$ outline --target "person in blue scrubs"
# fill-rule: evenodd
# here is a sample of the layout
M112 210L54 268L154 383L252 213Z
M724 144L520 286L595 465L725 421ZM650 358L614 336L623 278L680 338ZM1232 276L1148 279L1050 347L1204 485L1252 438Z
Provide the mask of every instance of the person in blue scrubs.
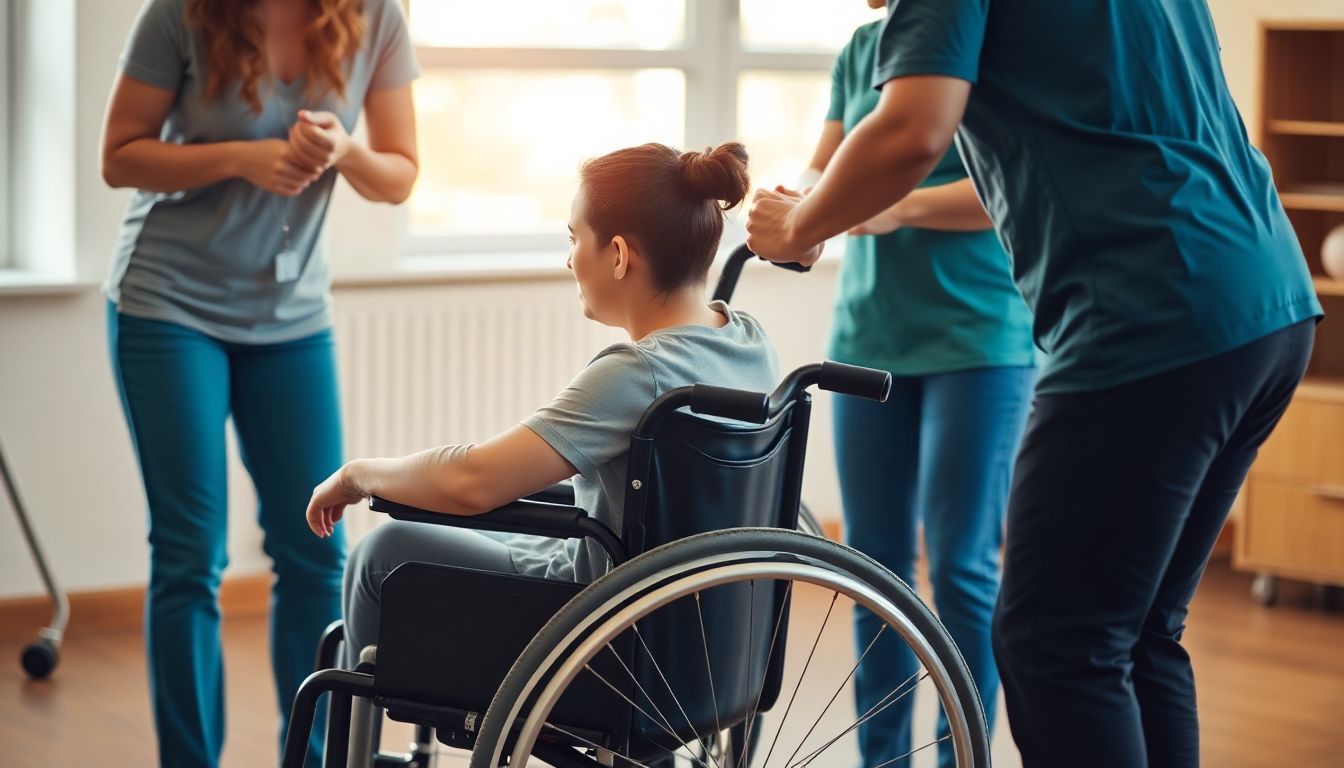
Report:
M841 489L846 541L914 585L921 531L937 613L961 651L981 693L987 722L992 730L1000 684L989 632L1000 579L1000 557L1011 470L1023 431L1037 368L1030 313L1012 278L1010 264L954 147L947 152L916 191L849 235L839 276L827 352L828 359L891 371L893 387L886 403L839 397L832 402L836 466ZM884 624L866 609L854 611L856 650L863 656L854 678L856 712L875 712L856 729L863 766L908 766L915 697L903 696L887 705L893 680L906 680L918 670L914 655L892 634L876 637ZM870 83L883 23L878 20L857 28L832 69L831 106L807 175L819 178L843 139L877 106L878 93ZM956 765L952 743L939 744L939 764L946 768ZM940 716L937 735L947 735L946 718ZM883 0L867 0L872 7L884 8Z
M993 639L1013 734L1026 766L1179 767L1198 765L1198 728L1193 670L1180 641L1188 606L1215 540L1258 448L1278 421L1306 368L1321 307L1264 157L1252 147L1223 77L1212 19L1205 3L1162 0L1022 0L1009 6L981 0L891 0L879 43L872 84L881 90L877 108L849 133L810 195L757 190L748 220L749 246L769 260L812 263L824 240L878 213L909 193L938 163L954 138L1013 264L1014 277L1034 313L1033 337L1047 354L1010 490L1003 580L994 618Z
M311 669L317 641L325 626L341 616L344 536L319 540L307 534L301 515L313 486L342 464L342 444L327 262L319 236L338 173L369 200L404 201L418 172L410 83L418 70L397 0L370 0L358 4L293 0L147 0L129 35L103 130L103 176L112 187L134 187L106 284L111 361L148 498L150 565L145 631L160 765L216 767L224 740L224 681L218 591L227 556L226 418L233 420L243 461L255 485L265 550L273 562L270 647L282 739L294 694ZM368 143L349 137L362 110ZM321 761L320 733L309 750L313 765Z

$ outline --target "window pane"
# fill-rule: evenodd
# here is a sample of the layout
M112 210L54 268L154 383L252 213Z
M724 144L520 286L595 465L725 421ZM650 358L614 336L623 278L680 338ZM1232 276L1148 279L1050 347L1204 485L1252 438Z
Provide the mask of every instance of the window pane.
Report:
M830 80L828 73L756 71L746 71L740 77L738 97L738 135L748 149L753 186L768 187L781 183L792 187L812 157L829 104Z
M409 22L415 44L429 46L609 48L664 49L680 46L684 39L685 0L509 0L504 2L476 0L411 0Z
M414 235L469 235L523 233L555 233L563 238L581 161L623 147L654 141L680 146L684 137L685 83L681 70L628 70L624 71L530 70L429 71L414 85L419 127L421 171L410 205L411 227Z
M741 31L744 48L763 50L796 50L838 52L849 40L856 28L862 24L883 19L885 11L870 9L863 0L741 0Z

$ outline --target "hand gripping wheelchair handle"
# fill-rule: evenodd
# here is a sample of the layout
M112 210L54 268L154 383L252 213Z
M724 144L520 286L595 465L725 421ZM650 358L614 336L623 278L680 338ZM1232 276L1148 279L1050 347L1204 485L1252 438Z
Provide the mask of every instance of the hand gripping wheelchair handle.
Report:
M821 389L847 395L860 397L884 403L889 396L892 385L892 375L888 372L869 368L830 361L824 361L821 366L817 384Z
M690 399L690 409L696 413L758 424L767 421L770 415L770 398L767 394L696 383L692 388Z

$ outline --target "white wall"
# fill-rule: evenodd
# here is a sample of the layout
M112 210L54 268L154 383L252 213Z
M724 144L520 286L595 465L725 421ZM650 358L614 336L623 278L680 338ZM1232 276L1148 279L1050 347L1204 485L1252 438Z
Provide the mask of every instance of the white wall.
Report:
M21 265L47 272L69 272L73 263L85 287L61 295L0 296L0 440L58 579L70 590L83 590L143 584L147 578L146 511L135 462L110 373L105 338L105 303L93 284L102 278L128 193L106 188L98 174L98 139L101 118L125 34L141 0L22 0L20 18L30 37L50 44L21 47L18 78L35 84L22 90L18 176L25 206L19 210ZM826 277L800 281L780 270L757 270L744 280L742 296L782 341L782 357L788 362L819 359L831 283ZM405 212L362 203L343 187L329 233L338 269L348 274L385 267ZM230 486L230 574L265 571L250 484L231 449ZM0 598L41 593L41 587L6 501L0 501ZM819 454L813 457L811 474L820 472L822 486L830 460ZM789 310L806 303L818 307L814 318ZM73 71L60 72L60 62L73 62ZM562 279L555 290L573 291ZM470 283L443 290L471 290ZM836 514L833 503L817 505Z
M71 590L142 584L147 575L144 500L107 364L103 301L95 290L88 288L67 295L19 297L0 295L0 436L58 576ZM23 210L25 258L31 265L70 264L72 251L81 278L95 281L101 277L125 201L125 193L106 189L97 172L99 126L117 55L140 0L21 0L25 12L41 9L41 18L26 15L26 24L45 25L52 45L21 51L19 67L32 67L73 47L73 82L59 80L60 63L42 74L51 81L22 93L29 106L18 123L25 136L41 139L40 152L22 144L17 156L30 158L22 169L30 207ZM738 303L759 315L779 345L786 365L818 358L821 352L832 276L825 272L805 278L762 268L745 278ZM1228 81L1250 127L1258 117L1255 93L1259 18L1344 18L1341 0L1211 0L1222 42ZM350 204L330 232L346 271L364 271L382 263L399 211ZM235 462L231 478L230 545L234 573L264 569L247 481ZM38 593L41 589L6 504L0 501L0 597ZM825 396L820 398L810 457L807 498L824 515L837 511ZM33 72L20 70L19 78L31 81Z

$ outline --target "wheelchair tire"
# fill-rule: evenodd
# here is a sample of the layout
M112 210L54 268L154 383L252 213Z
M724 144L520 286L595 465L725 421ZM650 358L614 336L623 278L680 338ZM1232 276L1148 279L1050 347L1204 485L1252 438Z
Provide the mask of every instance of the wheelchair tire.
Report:
M914 653L925 673L915 684L930 677L951 725L950 735L959 768L987 768L990 764L989 738L980 698L965 662L943 626L909 586L874 560L843 545L794 531L775 529L732 529L696 535L651 550L596 580L564 606L525 648L498 689L483 720L470 761L471 768L496 768L507 763L512 768L524 767L543 727L561 730L545 721L560 694L605 644L645 616L674 601L722 584L771 580L818 585L873 611L883 622L880 632L892 628ZM875 713L876 706L839 735L843 736ZM748 768L752 755L733 761L735 768ZM616 764L645 764L616 754ZM887 696L905 697L905 681ZM779 729L781 733L790 712L786 709ZM799 766L816 758L810 752Z

